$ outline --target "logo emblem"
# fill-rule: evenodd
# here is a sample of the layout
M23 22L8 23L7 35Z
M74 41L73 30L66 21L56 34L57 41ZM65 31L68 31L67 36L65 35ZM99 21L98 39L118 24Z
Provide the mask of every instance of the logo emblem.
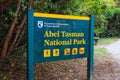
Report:
M43 21L38 21L38 27L41 28L43 27Z

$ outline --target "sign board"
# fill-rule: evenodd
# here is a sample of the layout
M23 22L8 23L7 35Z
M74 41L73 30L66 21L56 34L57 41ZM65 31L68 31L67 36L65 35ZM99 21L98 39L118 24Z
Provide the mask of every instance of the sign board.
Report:
M59 15L54 14L50 14L34 13L34 46L35 62L44 62L60 60L71 59L87 57L89 52L88 53L89 43L89 22L90 18L88 17L80 17L80 20L79 18L75 18L72 15L73 19L71 19L71 16ZM66 17L68 18L65 18Z
M92 21L91 17L83 16L72 16L62 15L52 14L38 13L34 13L32 9L29 9L28 12L28 67L29 71L30 71L35 68L29 68L32 64L37 63L53 61L62 60L72 59L81 58L86 58L91 59L93 55L93 50L92 52L93 46L93 32L92 28L93 24L93 19ZM30 73L31 76L31 73L29 72L28 71L28 75ZM89 59L88 63L90 61Z

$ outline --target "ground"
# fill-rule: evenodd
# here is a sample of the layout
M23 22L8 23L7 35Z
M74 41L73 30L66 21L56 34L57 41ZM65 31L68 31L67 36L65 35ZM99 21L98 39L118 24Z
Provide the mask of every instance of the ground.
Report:
M100 46L103 47L107 49L108 53L112 55L112 57L114 57L119 65L120 65L120 39L117 39L117 41L108 45L104 45Z
M60 61L45 63L40 63L35 65L35 80L86 80L87 78L87 62L86 58L82 58L84 59L80 59L70 60ZM109 53L105 55L95 56L94 59L94 80L120 80L120 67L118 59L114 56L109 52ZM27 80L27 75L26 56L24 55L16 54L12 56L7 58L6 59L4 62L0 61L0 80ZM102 47L106 47L107 45L102 46ZM109 47L111 44L108 45ZM117 47L119 46L114 45ZM113 42L112 46L114 44ZM111 47L110 49L112 49Z
M87 72L87 68L86 59L79 59L75 60L68 60L64 61L52 62L52 64L50 63L38 64L36 65L35 70L36 70L35 75L35 80L86 80ZM106 55L108 56L95 57L94 72L94 80L120 80L120 67L116 62L116 60L110 55ZM44 66L45 71L44 69L43 71L43 67L42 69L41 65Z

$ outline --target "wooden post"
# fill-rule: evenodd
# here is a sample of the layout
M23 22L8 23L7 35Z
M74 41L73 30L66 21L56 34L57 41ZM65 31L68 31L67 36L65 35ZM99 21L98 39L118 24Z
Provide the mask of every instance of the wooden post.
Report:
M90 50L89 48L89 52L87 60L87 79L89 80L93 80L94 70L94 16L92 14L90 17L90 29L89 27L90 30L89 35L90 33L89 38L89 44L90 42L89 46Z
M27 58L28 56L27 63L28 63L27 66L28 72L27 70L28 74L27 72L28 78L28 80L34 80L34 20L33 13L33 9L28 9L28 51L27 56L28 54Z

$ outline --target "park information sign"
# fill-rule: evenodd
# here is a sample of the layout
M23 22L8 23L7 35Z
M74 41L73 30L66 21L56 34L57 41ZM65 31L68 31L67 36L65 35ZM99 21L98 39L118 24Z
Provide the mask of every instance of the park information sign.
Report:
M34 64L37 63L53 61L62 60L72 59L81 58L88 58L88 68L92 69L93 65L93 29L94 23L93 18L92 16L88 17L73 16L61 15L54 14L36 13L36 12L34 13L32 9L29 9L28 12L28 68L29 80L33 80L34 77L32 73L34 73ZM90 73L90 71L88 71L88 76Z

